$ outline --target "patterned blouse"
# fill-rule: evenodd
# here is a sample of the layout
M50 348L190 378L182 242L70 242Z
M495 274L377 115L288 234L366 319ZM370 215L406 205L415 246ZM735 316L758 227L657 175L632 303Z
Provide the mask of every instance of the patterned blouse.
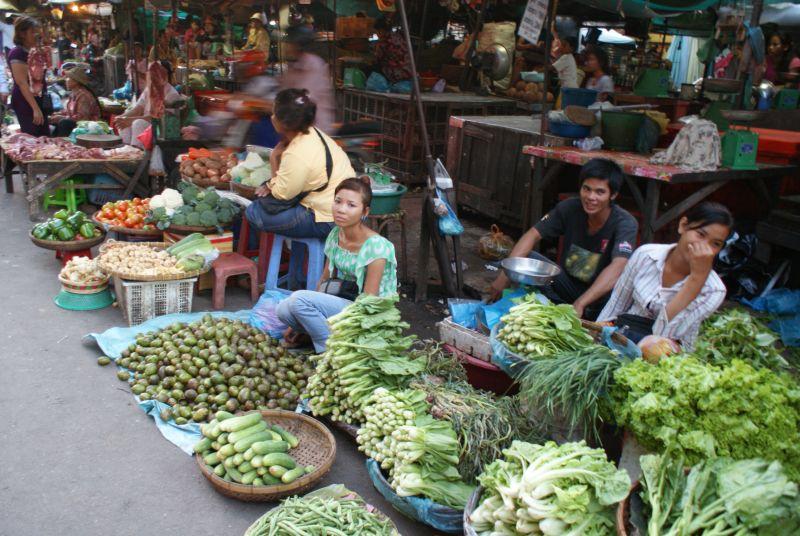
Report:
M385 259L386 263L379 287L379 296L386 296L397 293L396 261L394 246L390 241L379 235L374 235L368 238L361 247L358 253L354 253L344 248L339 245L339 233L340 229L338 226L333 228L326 239L325 254L329 261L329 272L333 278L335 269L337 271L336 276L346 280L356 281L360 292L362 292L368 265L379 259Z
M73 90L64 111L63 117L77 121L81 121L85 120L96 121L100 119L101 113L97 100L91 92L83 86L79 86Z

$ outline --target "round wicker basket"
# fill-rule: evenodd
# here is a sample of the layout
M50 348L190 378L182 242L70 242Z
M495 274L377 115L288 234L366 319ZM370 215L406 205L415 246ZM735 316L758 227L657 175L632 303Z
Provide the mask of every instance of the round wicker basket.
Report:
M231 191L247 199L252 200L256 198L256 187L249 186L239 183L235 182L231 182L230 187Z
M75 294L81 294L85 295L94 294L104 291L108 286L109 276L102 280L95 281L90 283L76 283L64 278L59 274L58 279L65 291Z
M219 228L215 227L196 226L180 225L171 224L165 231L181 235L186 235L197 232L204 234L212 234L217 232Z
M107 231L114 232L125 235L152 238L162 238L163 234L163 231L156 229L149 230L139 229L132 229L124 227L110 225L97 219L99 211L92 215L92 220L98 225Z
M261 410L262 415L269 423L279 425L297 437L299 441L298 447L290 450L289 455L297 461L298 465L313 465L317 470L303 476L291 483L266 486L255 486L229 482L218 476L203 461L198 453L195 458L202 473L217 491L226 496L240 500L254 502L266 502L301 493L311 488L329 472L336 455L336 442L330 431L321 423L315 419L305 415L283 410Z
M35 245L44 249L59 251L67 251L69 252L87 250L103 242L106 237L106 233L101 226L100 230L101 234L93 238L69 241L60 241L44 240L34 237L32 233L29 233L29 237Z
M217 189L224 190L230 190L230 181L222 181L207 179L198 179L189 177L185 175L180 175L183 181L191 183L200 188L204 188L213 187Z
M133 245L138 246L147 246L156 249L165 249L168 245L163 242L138 242L132 243L113 240L108 240L100 249L100 254L97 260L98 267L104 272L112 276L115 276L125 280L150 282L157 281L172 281L185 279L198 276L210 270L210 266L198 271L184 272L177 274L153 276L145 275L122 271L104 262L104 253L115 247L121 247Z

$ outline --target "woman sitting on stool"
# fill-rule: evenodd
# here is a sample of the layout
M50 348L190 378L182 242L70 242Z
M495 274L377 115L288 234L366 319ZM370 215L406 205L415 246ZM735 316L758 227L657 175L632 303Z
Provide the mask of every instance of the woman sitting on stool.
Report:
M51 124L55 126L54 137L68 137L77 125L77 121L98 121L101 116L101 111L99 101L89 87L90 83L89 77L84 70L76 67L66 72L66 87L71 93L63 113L55 114L49 118Z
M325 247L326 263L318 288L323 290L332 286L325 284L332 278L352 282L357 286L357 294L365 293L380 296L387 296L397 293L396 261L394 247L390 241L368 228L364 223L368 214L372 195L369 178L348 178L336 187L333 205L333 217L336 225L327 237ZM284 337L284 344L289 347L298 347L312 342L317 353L324 352L329 334L327 319L339 313L353 301L339 296L318 291L298 290L278 305L277 315L283 323L289 326Z
M355 173L345 152L328 136L312 126L315 121L317 105L310 99L307 90L294 88L281 91L276 96L273 108L272 123L282 139L272 152L270 159L272 174L271 180L255 191L259 197L245 210L248 221L262 231L276 233L293 238L312 238L325 239L333 227L334 218L331 211L336 188L346 177L353 177Z

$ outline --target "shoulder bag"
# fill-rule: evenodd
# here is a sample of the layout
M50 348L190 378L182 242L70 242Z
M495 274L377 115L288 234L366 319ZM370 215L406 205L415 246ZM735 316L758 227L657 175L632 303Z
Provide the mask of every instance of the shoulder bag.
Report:
M323 293L335 296L351 301L355 301L360 292L356 281L348 280L337 277L338 269L334 267L333 276L321 283L319 291Z
M319 130L314 128L322 143L325 149L327 179L324 185L314 190L302 192L291 199L285 200L281 200L276 198L270 194L264 197L258 199L260 206L267 214L275 215L292 208L296 206L311 192L321 192L327 188L331 177L333 165L331 153L328 146Z

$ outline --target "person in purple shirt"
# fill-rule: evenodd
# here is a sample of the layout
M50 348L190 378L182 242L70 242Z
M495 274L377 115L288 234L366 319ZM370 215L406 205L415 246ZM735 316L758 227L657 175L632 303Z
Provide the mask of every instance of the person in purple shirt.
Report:
M42 31L40 23L34 19L27 17L21 17L15 21L14 41L15 47L9 54L8 59L12 73L14 85L11 95L11 107L15 112L22 132L35 136L49 136L48 122L42 109L42 95L34 95L30 83L28 63L29 50L36 46L41 37Z

